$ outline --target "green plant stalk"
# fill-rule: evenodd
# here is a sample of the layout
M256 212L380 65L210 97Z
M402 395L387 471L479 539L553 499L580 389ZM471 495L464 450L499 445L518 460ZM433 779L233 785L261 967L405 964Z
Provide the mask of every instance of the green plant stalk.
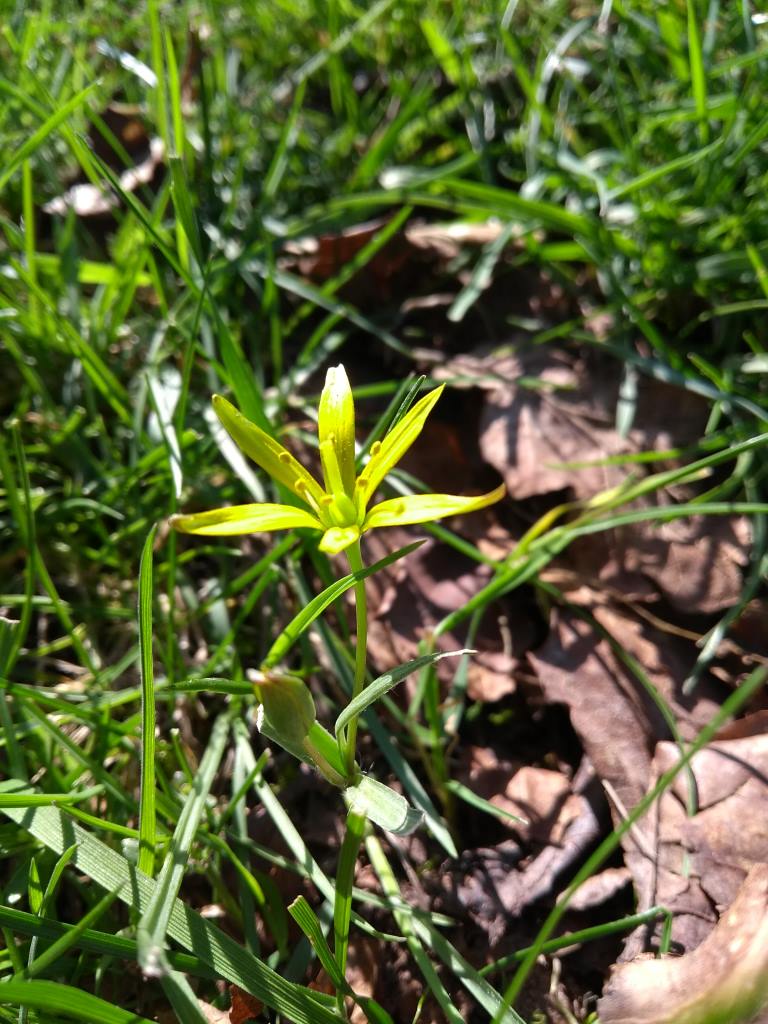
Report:
M347 955L352 903L352 894L357 857L366 829L366 816L356 811L353 806L349 810L346 821L346 829L339 856L336 878L334 909L334 921L335 957L342 975L346 972ZM339 992L340 1010L343 1010L343 995Z
M356 698L362 691L365 685L367 654L367 601L364 579L355 584L356 637L355 666L352 699ZM349 778L354 776L358 716L355 716L350 722L346 730L342 755L345 759ZM351 572L358 573L364 570L359 540L346 550Z

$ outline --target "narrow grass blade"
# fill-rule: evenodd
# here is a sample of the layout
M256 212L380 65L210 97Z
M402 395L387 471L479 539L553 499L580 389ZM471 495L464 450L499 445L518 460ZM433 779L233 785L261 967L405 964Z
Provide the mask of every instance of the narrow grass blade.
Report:
M698 16L695 0L687 0L688 55L692 93L699 123L699 136L702 144L707 144L709 136L709 128L707 110L706 74L697 20Z
M304 897L300 896L287 908L312 945L322 965L338 992L348 995L358 1003L372 1024L393 1024L391 1016L374 1000L356 995L351 989L343 976L326 940L320 921Z
M89 799L102 792L102 787L91 787L87 789L73 793L36 793L22 794L0 793L0 808L17 808L66 805Z
M308 603L284 629L273 644L263 663L264 669L272 668L284 659L290 649L299 637L325 609L356 583L377 572L417 549L424 542L420 540L397 550L385 558L359 572L347 575L332 584Z
M156 530L154 525L150 530L144 544L140 564L138 590L138 621L142 699L141 706L142 729L138 868L150 877L154 877L156 834L155 783L155 733L156 723L152 640L153 634L153 546Z
M326 940L320 921L304 896L299 896L288 907L289 912L309 940L318 957L321 964L337 991L345 992L347 987L344 975Z
M42 953L29 963L23 975L27 978L33 978L46 970L76 944L80 936L85 931L105 913L118 896L121 886L107 893L70 929L58 939Z
M410 951L420 970L430 990L444 1013L448 1024L464 1024L463 1019L445 988L414 930L412 919L399 908L403 903L396 878L377 838L370 835L366 840L366 848L369 860L390 903L393 915L399 927L405 936Z
M378 677L366 686L364 690L345 707L335 722L334 729L337 737L349 722L358 716L411 674L448 657L456 657L473 652L461 649L457 651L427 654L401 665Z
M456 780L450 779L443 784L449 791L469 805L499 819L528 824L525 819L508 811L503 808L499 807L479 796L466 786Z
M129 1011L123 1010L91 994L69 986L49 981L25 981L9 980L0 985L0 1004L6 1005L10 1004L52 1013L57 1020L60 1016L83 1021L89 1024L153 1024L149 1020Z
M171 971L161 979L162 987L173 1009L179 1024L210 1024L210 1018L205 1015L195 994L186 978L181 973Z
M34 939L48 939L55 940L69 933L78 926L65 924L55 919L43 917L0 905L0 926L15 933L30 936ZM82 932L79 931L72 947L90 951L103 956L120 958L129 961L137 962L137 941L86 927ZM217 978L217 973L207 964L197 957L185 953L168 952L168 961L174 969L212 979Z
M7 183L21 164L76 110L85 103L88 98L101 83L95 82L87 86L56 109L47 119L19 148L16 152L9 157L0 176L0 193Z
M359 850L366 831L366 815L356 810L354 802L347 815L346 829L339 856L336 877L336 894L334 908L335 959L343 977L346 969L355 867Z

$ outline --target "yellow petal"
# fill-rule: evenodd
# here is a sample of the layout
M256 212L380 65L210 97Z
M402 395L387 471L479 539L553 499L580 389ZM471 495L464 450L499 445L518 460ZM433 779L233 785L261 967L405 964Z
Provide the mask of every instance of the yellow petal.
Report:
M170 525L181 532L213 536L226 536L257 532L306 527L317 529L323 528L317 519L305 510L281 504L259 503L228 507L189 515L175 515L170 518Z
M212 400L215 412L222 424L241 450L253 460L275 480L283 484L299 497L311 505L317 505L324 493L318 482L281 444L250 421L222 396L214 395Z
M440 385L419 401L384 438L378 447L374 445L371 450L371 457L356 484L356 499L359 510L364 509L381 481L385 476L402 457L420 433L427 417L443 391L444 385Z
M355 478L355 417L352 391L343 365L328 369L319 405L318 432L322 453L325 442L331 443L345 492L352 497ZM336 489L326 467L327 458L323 457L323 466L326 488L329 493Z
M364 530L387 526L406 525L437 520L448 516L476 511L500 500L507 491L503 484L490 492L475 496L462 496L443 494L416 495L388 500L378 504L371 509L364 522Z
M354 527L333 527L326 530L321 541L319 546L321 550L331 554L337 554L343 551L358 539L360 535L360 529Z

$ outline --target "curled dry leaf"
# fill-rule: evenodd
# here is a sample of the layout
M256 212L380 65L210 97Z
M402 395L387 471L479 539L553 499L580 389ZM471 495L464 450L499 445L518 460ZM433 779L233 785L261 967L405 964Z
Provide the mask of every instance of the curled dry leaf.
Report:
M511 777L503 790L490 798L490 803L524 820L519 822L509 821L506 823L525 839L545 843L559 843L572 819L580 810L580 801L571 791L571 782L562 772L531 766L523 766Z
M585 758L571 783L563 777L545 780L535 774L523 778L518 789L528 791L529 813L537 804L540 811L551 814L548 822L541 817L531 829L516 823L512 826L522 839L503 841L491 849L481 848L465 852L458 863L444 866L441 878L443 889L442 903L448 913L457 915L468 914L471 920L487 934L490 946L494 946L508 929L510 918L520 917L526 909L552 891L558 879L582 857L600 833L598 813L599 798L591 765ZM486 752L477 752L486 766L487 779L480 778L478 787L485 796L494 771ZM498 785L501 776L500 772L495 775ZM544 775L561 776L556 771Z
M611 867L591 876L581 885L569 901L568 906L570 911L584 911L601 905L609 900L626 887L632 880L632 875L628 868L622 867Z
M709 936L696 950L681 957L668 957L664 959L641 959L623 965L615 971L597 1008L602 1024L715 1024L754 1021L768 999L768 865L758 865L751 869L732 904ZM768 1018L764 1009L758 1024L763 1024Z

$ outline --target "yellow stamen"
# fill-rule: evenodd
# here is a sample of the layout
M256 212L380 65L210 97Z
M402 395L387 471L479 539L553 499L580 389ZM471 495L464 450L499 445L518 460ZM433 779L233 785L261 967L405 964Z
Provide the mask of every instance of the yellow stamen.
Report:
M294 490L312 509L315 513L319 514L320 510L318 503L309 490L306 484L303 480L300 479L296 482Z

